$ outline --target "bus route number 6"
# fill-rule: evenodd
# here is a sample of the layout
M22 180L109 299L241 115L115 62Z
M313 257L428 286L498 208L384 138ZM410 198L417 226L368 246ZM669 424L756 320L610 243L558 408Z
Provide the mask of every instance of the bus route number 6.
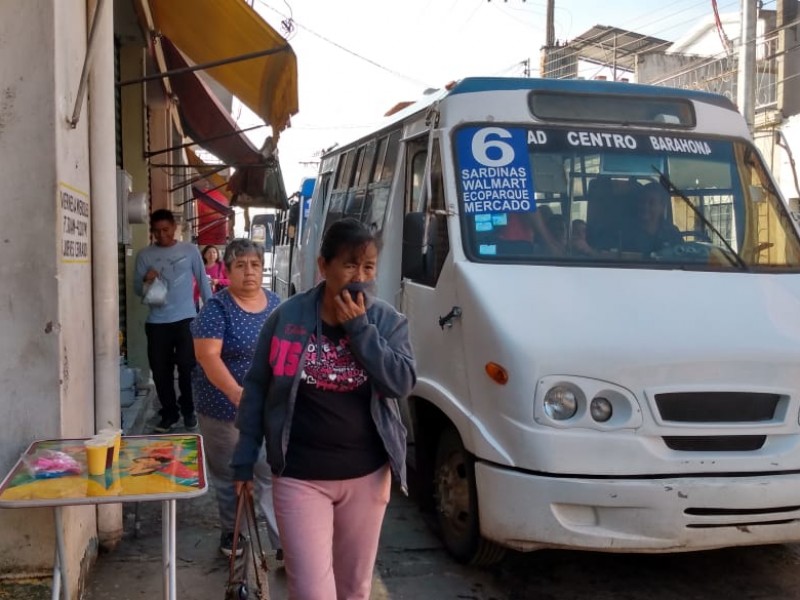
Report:
M471 148L474 159L485 166L494 167L502 167L507 165L514 161L515 155L513 146L501 140L512 138L512 133L505 129L496 127L487 127L478 130L474 135L472 141Z

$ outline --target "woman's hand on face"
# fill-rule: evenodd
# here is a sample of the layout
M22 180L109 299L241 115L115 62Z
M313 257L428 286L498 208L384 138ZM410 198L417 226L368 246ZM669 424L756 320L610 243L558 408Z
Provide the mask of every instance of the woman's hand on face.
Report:
M339 323L348 321L366 313L365 298L363 292L358 292L356 301L353 300L351 294L347 289L343 289L339 294L334 297L335 311L335 315Z

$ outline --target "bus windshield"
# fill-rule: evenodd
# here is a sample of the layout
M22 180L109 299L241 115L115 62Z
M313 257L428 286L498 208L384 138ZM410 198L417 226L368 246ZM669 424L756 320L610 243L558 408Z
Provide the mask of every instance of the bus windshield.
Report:
M459 201L465 251L470 260L482 262L538 262L655 267L660 265L687 269L794 270L800 267L800 245L795 229L756 150L747 142L659 129L651 132L575 127L510 126L487 123L461 126L454 135Z

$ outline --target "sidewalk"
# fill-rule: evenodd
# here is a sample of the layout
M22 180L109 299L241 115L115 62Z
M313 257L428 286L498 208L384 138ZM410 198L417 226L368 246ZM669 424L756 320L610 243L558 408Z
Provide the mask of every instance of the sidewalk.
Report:
M142 598L161 598L162 534L160 501L123 504L124 531L123 538L114 551L100 554L89 575L83 600L130 600ZM177 545L176 556L177 588L179 597L196 600L222 600L228 573L228 560L218 552L219 532L217 528L217 511L214 492L211 488L203 496L177 502ZM137 400L136 411L130 412L125 427L125 435L150 434L158 419L156 394L152 391ZM274 552L268 551L270 566L270 588L274 598L286 597L283 569L275 569ZM181 426L173 428L174 433L186 431Z
M491 573L464 567L453 562L423 522L415 503L394 489L383 527L370 600L442 600L447 599L502 600L506 597L498 591ZM124 537L114 552L101 554L90 572L83 600L153 600L162 598L161 559L161 502L124 504ZM177 502L177 593L180 600L222 600L228 573L228 562L218 551L219 536L215 498L212 488L204 496ZM129 434L150 433L157 419L155 395L151 394L143 401L142 410ZM271 600L287 598L285 570L276 567L273 552L268 552L270 570L269 579ZM136 511L140 526L136 527Z

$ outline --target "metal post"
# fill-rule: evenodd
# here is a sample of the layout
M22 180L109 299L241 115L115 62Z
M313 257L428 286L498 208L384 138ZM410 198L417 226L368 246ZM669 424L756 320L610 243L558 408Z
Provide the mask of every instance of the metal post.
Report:
M58 506L54 508L54 521L56 541L55 558L55 562L53 574L52 600L60 600L62 589L64 597L69 597L68 577L63 533L63 528L62 507Z
M76 128L79 120L91 66L92 56L96 48L95 39L99 23L100 23L104 5L106 4L105 0L98 0L87 44L87 48L74 107L72 115L68 122L71 128Z
M177 596L176 585L176 567L175 563L176 557L176 500L166 500L162 502L162 558L163 598L166 600L175 600Z

